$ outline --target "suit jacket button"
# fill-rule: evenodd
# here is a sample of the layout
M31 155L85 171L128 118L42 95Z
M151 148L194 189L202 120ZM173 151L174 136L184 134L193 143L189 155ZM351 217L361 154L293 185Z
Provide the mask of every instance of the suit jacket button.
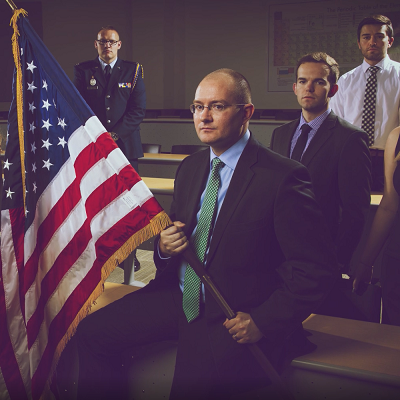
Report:
M106 110L109 111L110 109L110 107L107 107Z
M111 120L107 120L107 123L111 123Z
M106 95L106 97L108 100L111 96L110 95Z

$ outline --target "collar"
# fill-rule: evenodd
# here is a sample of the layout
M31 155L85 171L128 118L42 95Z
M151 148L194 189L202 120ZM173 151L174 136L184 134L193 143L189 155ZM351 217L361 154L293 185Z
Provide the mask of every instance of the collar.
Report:
M100 63L103 73L105 69L105 66L108 64L106 63L102 60L101 59L99 56L98 59ZM112 70L114 66L118 59L118 56L114 61L109 64L111 66L111 70Z
M250 138L250 133L248 129L245 134L233 145L223 153L219 157L222 162L226 165L233 170L235 170L236 166L241 155L246 145ZM217 157L213 152L210 146L210 168L212 168L212 162L215 157Z
M376 66L380 68L380 71L378 71L378 73L381 72L383 70L387 69L391 62L389 55L386 55L380 62L375 65ZM364 58L364 60L362 64L362 69L365 74L370 66L371 68L371 65L366 62Z
M303 114L301 114L300 121L299 125L298 126L298 130L303 124L307 124L313 129L311 130L317 131L322 124L331 112L331 108L329 106L328 109L323 113L314 119L312 121L308 122L304 119Z

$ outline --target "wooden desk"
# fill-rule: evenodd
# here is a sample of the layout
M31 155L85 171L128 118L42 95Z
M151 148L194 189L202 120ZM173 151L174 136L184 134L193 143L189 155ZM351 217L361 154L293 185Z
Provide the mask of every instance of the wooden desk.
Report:
M138 159L139 167L139 175L144 176L162 178L167 178L171 179L175 177L176 170L183 159L189 155L181 154L175 154L153 153L144 153L144 157Z
M374 205L378 206L379 205L382 198L382 194L374 193L375 194L371 194L371 203L369 204Z
M296 358L284 374L285 380L297 399L301 400L328 399L343 399L396 400L400 398L400 327L324 316L314 314L302 323L304 327L311 335L307 338L317 345L317 349L310 353Z
M143 177L142 178L143 182L144 182L154 195L159 194L161 194L172 195L174 191L174 179L165 178Z
M188 156L187 154L179 154L159 153L144 153L144 157L138 159L139 164L179 164L182 160Z

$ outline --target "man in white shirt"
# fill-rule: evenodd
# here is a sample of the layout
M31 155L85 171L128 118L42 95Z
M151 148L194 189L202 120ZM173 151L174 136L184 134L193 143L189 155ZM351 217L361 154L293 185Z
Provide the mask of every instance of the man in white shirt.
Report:
M331 99L330 106L334 112L351 123L365 130L369 133L363 121L363 111L365 115L365 99L367 82L372 73L371 67L378 67L376 74L376 100L375 111L372 115L374 119L371 126L372 130L369 144L372 161L372 191L382 191L384 178L383 163L383 152L387 138L390 132L400 124L400 63L392 61L386 53L394 42L392 25L390 19L382 15L373 15L362 20L358 27L358 45L364 57L364 63L340 77L338 83L339 89L335 97Z

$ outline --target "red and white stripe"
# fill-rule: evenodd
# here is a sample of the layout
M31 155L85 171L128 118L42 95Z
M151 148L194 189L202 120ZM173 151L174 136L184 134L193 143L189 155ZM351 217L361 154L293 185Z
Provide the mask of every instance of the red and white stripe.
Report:
M149 190L139 177L96 117L92 117L72 134L68 142L70 157L40 197L35 210L27 210L35 213L34 222L24 235L23 210L2 210L2 277L0 297L1 341L5 338L4 347L10 355L7 365L3 365L3 355L0 364L0 398L8 392L11 398L18 398L11 391L23 391L25 398L39 399L54 365L54 356L56 349L90 295L101 281L101 269L105 262L136 232L147 226L152 218L162 211ZM9 386L10 382L19 384L19 388Z

